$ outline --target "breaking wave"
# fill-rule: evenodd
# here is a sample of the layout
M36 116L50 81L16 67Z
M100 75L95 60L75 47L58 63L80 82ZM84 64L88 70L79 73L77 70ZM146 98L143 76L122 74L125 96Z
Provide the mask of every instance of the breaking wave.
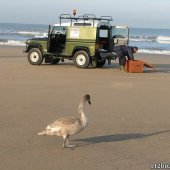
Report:
M139 42L154 42L161 43L170 44L170 37L168 36L130 36L130 41Z
M141 42L155 42L157 38L157 36L146 36L140 35L142 36L137 35L139 36L130 36L130 41Z
M158 36L157 39L158 44L159 43L170 44L170 37L166 36Z
M6 41L0 41L0 45L13 46L25 46L25 41L13 40L8 40Z

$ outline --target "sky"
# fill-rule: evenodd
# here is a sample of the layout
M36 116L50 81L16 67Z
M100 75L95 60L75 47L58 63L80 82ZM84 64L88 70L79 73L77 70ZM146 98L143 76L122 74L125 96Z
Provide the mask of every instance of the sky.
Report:
M48 24L54 24L58 22L59 15L64 13L68 14L72 13L72 10L75 9L77 10L77 16L85 14L94 14L98 17L105 15L112 16L113 20L113 25L126 25L130 27L155 28L170 28L170 0L25 0L1 0L0 11L0 23L15 23Z

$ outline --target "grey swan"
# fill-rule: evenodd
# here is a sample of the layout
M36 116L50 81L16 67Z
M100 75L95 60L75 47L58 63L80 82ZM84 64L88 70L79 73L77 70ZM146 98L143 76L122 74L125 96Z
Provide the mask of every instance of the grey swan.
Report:
M76 117L69 117L61 118L56 120L52 123L47 126L44 131L38 133L38 135L51 135L62 136L63 138L63 148L73 148L76 146L74 145L69 145L69 137L78 133L83 130L83 129L87 127L88 121L88 120L85 114L84 110L84 106L87 101L91 106L90 95L86 94L81 100L78 107L78 113L80 114L80 118Z

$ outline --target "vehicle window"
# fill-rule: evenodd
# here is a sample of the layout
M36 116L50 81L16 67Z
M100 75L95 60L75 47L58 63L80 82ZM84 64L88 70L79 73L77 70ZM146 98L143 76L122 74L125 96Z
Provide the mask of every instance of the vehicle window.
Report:
M108 30L104 29L100 29L99 33L99 37L102 38L108 38Z
M128 37L128 29L126 28L113 28L112 31L112 37L115 38L124 38Z
M66 34L66 27L60 26L55 26L54 28L53 26L52 34L58 34L56 33Z

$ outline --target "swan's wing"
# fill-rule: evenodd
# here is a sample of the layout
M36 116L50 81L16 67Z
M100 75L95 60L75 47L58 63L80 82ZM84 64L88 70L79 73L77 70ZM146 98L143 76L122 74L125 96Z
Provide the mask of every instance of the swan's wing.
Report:
M46 130L46 134L51 135L56 135L60 136L67 135L73 135L81 131L82 127L81 120L77 118L73 117L68 117L70 118L64 118L58 119L52 123L47 126L45 132Z
M58 119L52 123L47 126L49 129L49 127L52 128L60 127L73 125L76 124L81 124L81 123L80 119L79 119L75 117L70 117L66 118L62 118Z

